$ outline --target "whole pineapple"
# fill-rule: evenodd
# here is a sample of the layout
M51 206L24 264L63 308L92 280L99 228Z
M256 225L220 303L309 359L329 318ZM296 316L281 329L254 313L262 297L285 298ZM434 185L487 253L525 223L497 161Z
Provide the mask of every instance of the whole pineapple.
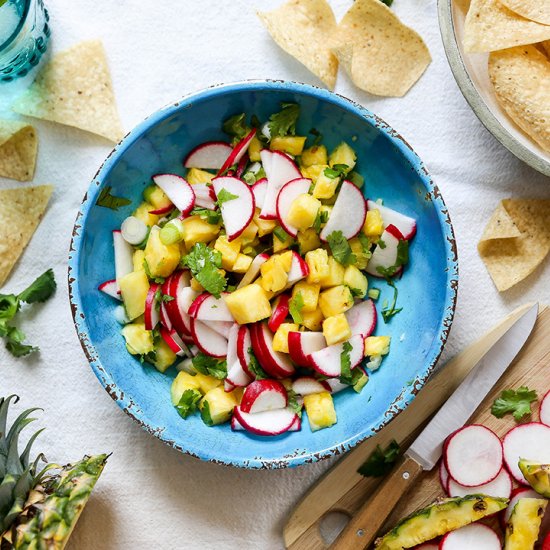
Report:
M0 398L0 550L14 549L37 550L60 550L64 548L81 513L105 465L108 456L104 454L84 458L75 464L62 467L56 464L46 464L44 456L40 453L32 462L30 458L31 447L42 429L35 433L29 440L23 452L19 455L18 444L19 436L23 429L35 419L29 417L37 408L22 411L8 430L7 423L8 409L11 401L17 402L18 397L13 395L6 398Z

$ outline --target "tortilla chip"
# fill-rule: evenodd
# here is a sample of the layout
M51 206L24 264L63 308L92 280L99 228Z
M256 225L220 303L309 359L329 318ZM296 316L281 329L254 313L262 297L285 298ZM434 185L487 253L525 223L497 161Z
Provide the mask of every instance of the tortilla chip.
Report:
M527 19L546 25L550 25L550 3L546 0L499 0L502 4L517 14Z
M423 40L415 31L403 24L387 6L379 0L356 0L340 22L332 41L332 48L350 74L353 81L358 87L374 95L402 97L422 75L431 61L429 50Z
M35 231L44 213L54 186L44 185L40 186L5 190L0 190L0 287L4 283Z
M100 41L86 41L78 44L67 50L56 55L43 67L34 83L16 101L12 108L19 113L71 126L97 134L115 142L119 141L123 134L118 114L104 48Z
M35 128L28 124L19 121L9 120L0 120L0 176L6 177L20 181L30 181L33 177L35 169L38 142L37 135Z
M546 54L546 55L550 60L550 40L548 40L543 42L542 41L541 45Z
M329 35L336 29L336 21L331 8L326 0L291 0L277 9L270 12L258 12L259 17L277 44L285 51L299 61L322 81L330 89L334 89L338 67L338 61L327 45Z
M507 290L530 275L541 263L550 251L550 200L534 199L530 200L520 199L505 199L498 207L485 230L482 238L478 244L478 251L499 291Z
M546 151L550 152L550 60L533 45L518 47L491 53L489 59L489 75L499 102L503 108L518 126Z
M463 44L466 52L489 52L542 41L550 39L550 27L524 18L511 11L497 0L472 0L470 6L465 23Z

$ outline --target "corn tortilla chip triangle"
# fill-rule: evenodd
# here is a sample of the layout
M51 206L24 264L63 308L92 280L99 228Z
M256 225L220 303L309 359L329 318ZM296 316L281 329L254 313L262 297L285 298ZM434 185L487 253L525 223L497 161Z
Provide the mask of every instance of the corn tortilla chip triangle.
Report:
M520 237L521 233L504 207L504 206L501 202L496 210L495 210L484 231L481 241L488 241L494 239L505 239L509 238Z
M546 25L550 25L550 3L546 0L500 0L501 3L512 11L525 18Z
M497 0L472 0L470 6L465 23L463 44L466 52L489 52L542 41L550 39L550 26L541 24L524 18L511 11Z
M550 200L534 199L507 199L502 201L497 211L503 208L521 235L504 238L485 238L487 234L492 235L498 235L500 230L491 230L489 225L493 223L495 214L491 219L478 246L478 251L499 291L507 290L527 277L539 266L550 251Z
M517 125L546 151L550 152L550 60L534 46L530 45L492 52L489 58L489 75L499 102L504 109Z
M30 125L23 122L12 120L0 120L0 176L22 181L30 181L33 177L35 169L38 141L36 130Z
M543 42L542 41L541 45L546 54L546 55L550 60L550 40L548 40Z
M328 88L333 89L335 84L338 66L338 61L328 46L328 36L336 29L336 21L332 9L326 0L291 0L271 12L258 12L259 17L277 44L289 54L299 61L322 81Z
M393 12L381 0L356 0L340 22L336 32L332 39L332 48L348 71L354 83L360 88L374 95L399 97L404 95L421 76L431 61L429 50L420 36L412 29L403 24ZM349 44L353 45L350 62Z
M0 190L0 286L2 286L34 233L44 213L53 190L53 186L44 185L40 186L14 189Z
M18 113L71 126L97 134L115 142L119 141L123 134L118 114L104 48L100 41L84 41L54 56L43 68L32 85L16 101L12 107Z

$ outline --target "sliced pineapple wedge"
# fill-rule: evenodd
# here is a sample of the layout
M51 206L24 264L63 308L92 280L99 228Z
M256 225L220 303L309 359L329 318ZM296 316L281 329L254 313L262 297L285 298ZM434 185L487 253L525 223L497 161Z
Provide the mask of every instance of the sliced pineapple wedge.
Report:
M541 523L547 504L546 499L522 498L515 505L506 527L505 550L522 550L533 549L538 538Z

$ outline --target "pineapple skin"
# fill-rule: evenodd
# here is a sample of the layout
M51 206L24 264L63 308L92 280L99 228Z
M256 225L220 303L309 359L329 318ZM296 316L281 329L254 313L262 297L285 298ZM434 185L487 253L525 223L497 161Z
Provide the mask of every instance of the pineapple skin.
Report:
M536 463L523 459L519 460L519 467L529 485L538 493L546 498L550 498L550 465Z

